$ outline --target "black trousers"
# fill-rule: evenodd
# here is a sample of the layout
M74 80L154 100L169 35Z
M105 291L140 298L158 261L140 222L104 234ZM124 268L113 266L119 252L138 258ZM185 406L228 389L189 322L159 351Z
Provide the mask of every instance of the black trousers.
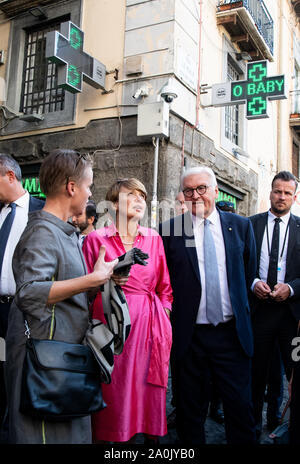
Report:
M281 417L280 410L283 398L283 386L284 370L279 347L278 340L275 345L275 349L271 358L270 362L270 366L268 375L267 386L267 421L272 422Z
M224 324L219 324L216 328L212 325L196 325L191 344L184 358L179 362L176 370L177 432L179 439L183 444L198 445L205 443L205 437L204 426L211 397L211 380L213 376L215 382L223 403L226 436L228 444L255 444L255 431L251 398L251 360L243 351L237 336L234 320Z
M0 360L0 435L0 443L3 438L2 438L4 434L3 429L6 425L3 425L3 421L5 417L7 406L7 401L5 384L4 371L4 362ZM0 337L5 339L7 331L8 319L8 315L11 304L11 302L7 303L0 303Z
M254 352L254 356L252 362L252 388L255 422L258 429L261 428L264 397L265 390L268 378L272 358L277 340L279 347L282 360L287 378L290 378L292 367L291 350L292 352L291 340L296 336L298 323L293 316L287 304L271 303L262 301L255 311L253 318Z
M292 384L292 390L290 410L290 444L300 445L300 360L294 364L294 368Z

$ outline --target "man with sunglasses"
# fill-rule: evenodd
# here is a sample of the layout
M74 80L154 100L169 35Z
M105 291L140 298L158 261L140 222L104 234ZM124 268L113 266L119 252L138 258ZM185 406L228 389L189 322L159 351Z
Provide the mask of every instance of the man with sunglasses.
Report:
M250 359L253 353L253 346L248 294L256 270L256 250L253 231L250 220L231 213L224 212L216 209L215 202L219 194L216 179L212 169L205 167L187 169L182 176L181 187L185 197L185 202L189 211L162 224L160 230L164 243L174 297L171 319L173 330L172 362L176 363L176 377L177 433L181 444L197 445L205 443L204 426L211 394L211 377L215 381L223 403L227 443L234 444L255 443L255 431L251 395Z

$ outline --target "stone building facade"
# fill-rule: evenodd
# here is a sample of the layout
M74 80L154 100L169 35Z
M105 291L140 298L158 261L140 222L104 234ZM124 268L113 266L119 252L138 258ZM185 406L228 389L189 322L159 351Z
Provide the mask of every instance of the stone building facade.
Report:
M90 153L94 159L94 188L93 197L97 203L104 199L107 188L116 178L135 176L146 185L150 200L155 187L153 177L155 152L152 135L137 136L138 105L159 101L162 87L168 83L178 96L170 103L169 128L168 136L160 137L158 165L157 196L160 202L173 201L180 187L180 175L186 167L202 164L210 166L216 173L221 197L234 200L239 214L250 215L266 207L266 191L277 168L300 170L297 161L299 157L297 126L297 117L290 123L291 98L288 91L286 101L272 102L268 120L246 121L244 107L219 108L211 106L211 87L214 83L245 77L247 60L268 60L270 74L279 74L283 70L286 75L287 89L291 91L299 29L297 13L289 0L277 2L254 0L265 13L270 25L268 30L253 28L254 14L249 1L224 1L206 2L195 0L45 0L41 1L5 0L0 3L0 40L3 50L3 63L0 67L0 151L12 154L22 166L24 179L36 179L41 161L52 149L64 147ZM73 93L56 88L57 71L45 63L45 30L60 30L60 24L70 20L84 32L83 50L106 66L105 88L94 88L84 82L81 93ZM283 63L282 51L278 35L283 34L280 11L295 28L289 30L288 55ZM57 108L63 98L63 105Z

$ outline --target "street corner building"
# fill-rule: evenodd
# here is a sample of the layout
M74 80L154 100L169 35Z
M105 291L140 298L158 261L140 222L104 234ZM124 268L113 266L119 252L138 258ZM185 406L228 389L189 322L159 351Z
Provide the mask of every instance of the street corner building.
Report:
M275 172L286 168L299 177L300 112L299 96L300 66L300 2L296 0L244 0L240 1L224 0L208 1L184 0L0 0L0 152L11 154L22 166L23 185L31 194L42 197L38 176L41 162L50 151L57 148L69 148L92 155L94 162L94 182L93 197L100 213L98 227L107 222L106 210L103 203L108 187L119 177L136 177L144 183L149 193L147 219L153 228L174 213L173 203L180 188L180 176L185 168L204 164L212 168L218 179L219 199L232 202L237 213L246 216L265 210L268 205L269 186Z

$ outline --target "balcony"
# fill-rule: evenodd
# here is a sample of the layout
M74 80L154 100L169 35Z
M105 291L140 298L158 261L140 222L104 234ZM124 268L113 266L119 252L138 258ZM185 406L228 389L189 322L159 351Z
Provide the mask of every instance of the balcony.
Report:
M217 7L217 24L223 26L231 36L231 41L237 44L242 52L246 52L251 56L252 60L262 60L267 59L273 62L273 21L263 1L264 0L244 0L238 1L234 0L220 0Z
M300 0L291 0L291 2L297 16L300 17Z
M291 126L299 137L300 135L300 89L296 89L290 92L291 96L291 111L289 120L290 128Z
M4 12L7 17L12 17L19 14L29 10L30 9L36 7L51 4L58 2L58 0L0 0L0 11Z

